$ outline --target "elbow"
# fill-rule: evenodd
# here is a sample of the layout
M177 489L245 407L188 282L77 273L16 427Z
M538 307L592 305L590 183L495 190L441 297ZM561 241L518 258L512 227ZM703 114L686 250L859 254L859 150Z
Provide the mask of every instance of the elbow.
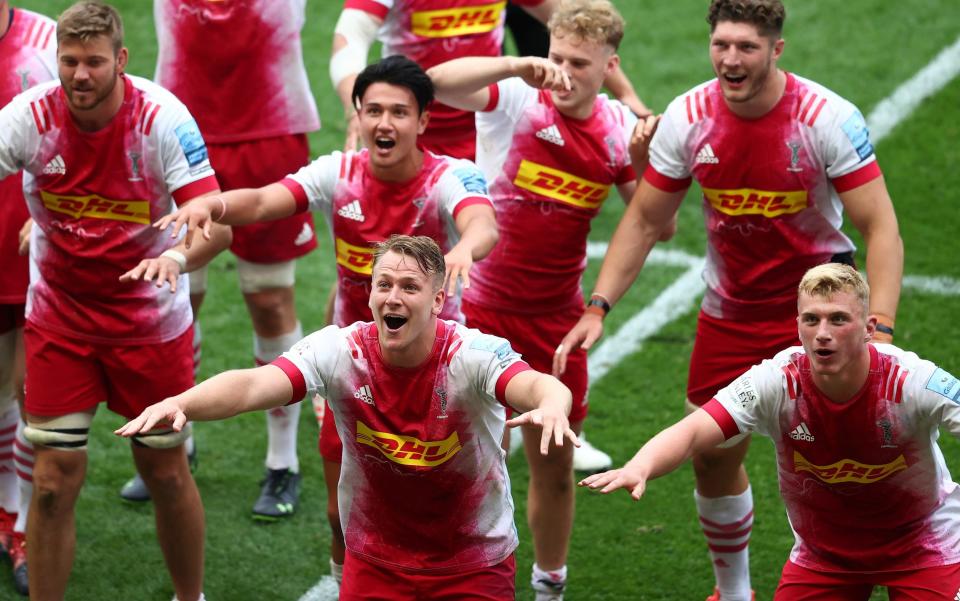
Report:
M677 231L677 218L676 213L665 226L661 230L657 239L660 242L666 242L672 239L675 235Z
M215 224L212 233L213 242L217 253L229 248L232 243L233 235L232 228L228 226L220 224Z

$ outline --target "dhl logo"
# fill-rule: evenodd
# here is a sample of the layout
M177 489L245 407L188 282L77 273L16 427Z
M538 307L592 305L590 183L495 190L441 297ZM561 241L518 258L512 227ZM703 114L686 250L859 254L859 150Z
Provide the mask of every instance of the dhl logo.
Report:
M708 201L716 210L729 215L762 215L769 218L800 212L809 206L807 192L803 190L798 191L776 192L749 189L725 190L703 188L703 194Z
M892 462L884 465L869 465L846 459L826 466L819 466L811 463L799 453L794 451L795 472L808 471L822 481L829 484L852 482L866 484L880 481L899 471L908 468L905 458L902 454Z
M425 37L438 38L483 33L494 30L499 24L506 2L502 1L494 3L476 6L414 12L411 16L411 29L414 34Z
M337 237L335 242L336 250L336 262L346 268L359 274L369 276L372 274L373 252L370 248L352 245Z
M447 461L457 453L462 447L457 433L453 432L449 437L441 441L422 441L414 437L396 435L388 433L374 431L358 420L356 424L357 431L356 438L357 442L370 446L376 449L393 462L404 465L434 467Z
M147 225L151 224L149 202L144 200L111 200L96 195L78 196L70 196L54 194L41 190L40 194L43 205L49 210L69 215L75 218L83 217L124 221Z
M519 187L570 205L582 208L593 209L599 208L608 195L611 186L590 181L559 170L555 169L524 159L520 164L514 183Z

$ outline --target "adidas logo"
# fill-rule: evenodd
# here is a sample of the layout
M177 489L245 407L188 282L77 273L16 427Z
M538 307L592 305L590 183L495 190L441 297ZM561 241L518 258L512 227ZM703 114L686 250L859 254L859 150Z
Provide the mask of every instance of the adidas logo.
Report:
M696 163L700 164L704 163L709 164L715 164L719 163L719 160L715 154L710 144L708 142L699 150L696 156Z
M798 441L815 442L815 437L810 432L805 422L800 422L802 423L789 433L789 437Z
M309 243L313 238L313 231L309 223L304 223L301 230L297 236L294 241L294 245L299 246Z
M556 125L551 125L536 132L536 137L547 141L562 147L566 144L560 132L560 131Z
M365 219L358 199L355 200L339 209L336 214L355 221L363 222Z
M47 175L64 175L66 172L65 164L62 156L58 154L52 159L51 159L43 169L41 173Z
M373 405L374 401L370 387L368 385L364 385L357 389L354 394L354 397L366 403Z

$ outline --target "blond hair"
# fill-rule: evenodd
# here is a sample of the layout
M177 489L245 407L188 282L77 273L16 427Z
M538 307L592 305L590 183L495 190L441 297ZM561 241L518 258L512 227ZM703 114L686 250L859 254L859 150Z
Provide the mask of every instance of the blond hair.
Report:
M798 295L806 294L807 296L828 297L838 293L847 292L853 293L862 304L864 317L868 312L868 307L870 290L866 281L858 271L849 265L838 263L828 263L813 267L806 272L801 281L798 288Z
M124 34L122 20L116 9L111 6L99 2L85 1L74 4L61 14L57 23L57 38L58 44L62 44L66 41L78 41L84 44L101 35L107 36L111 41L115 56L122 50Z
M551 35L559 37L565 37L571 35L582 40L589 40L598 44L610 46L615 52L618 48L624 35L625 22L623 18L609 0L563 0L548 22L547 27Z
M423 273L434 280L434 288L439 289L443 285L446 269L444 257L440 248L434 240L427 236L413 236L394 234L385 241L376 244L374 248L374 267L384 255L392 251L404 256L413 258Z

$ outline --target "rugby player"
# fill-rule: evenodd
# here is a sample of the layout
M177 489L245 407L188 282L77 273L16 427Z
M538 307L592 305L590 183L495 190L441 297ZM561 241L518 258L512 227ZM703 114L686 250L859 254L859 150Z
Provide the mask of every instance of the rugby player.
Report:
M687 386L687 410L701 406L748 367L797 341L794 319L795 288L806 269L828 261L853 263L854 243L840 230L844 211L866 242L866 269L871 285L870 314L877 318L877 339L891 341L902 276L903 252L896 216L861 113L849 102L819 84L778 68L785 41L780 37L786 12L780 0L713 0L709 9L711 63L717 76L673 100L666 111L650 147L650 163L608 249L593 293L613 307L635 280L663 225L674 217L693 178L701 185L708 244L704 277L708 287L700 309ZM746 435L694 456L697 508L711 554L717 589L710 600L739 601L751 599L748 548L753 519L752 495L743 462L750 441ZM568 353L589 348L603 334L603 314L588 312L563 340L553 373L563 373Z

